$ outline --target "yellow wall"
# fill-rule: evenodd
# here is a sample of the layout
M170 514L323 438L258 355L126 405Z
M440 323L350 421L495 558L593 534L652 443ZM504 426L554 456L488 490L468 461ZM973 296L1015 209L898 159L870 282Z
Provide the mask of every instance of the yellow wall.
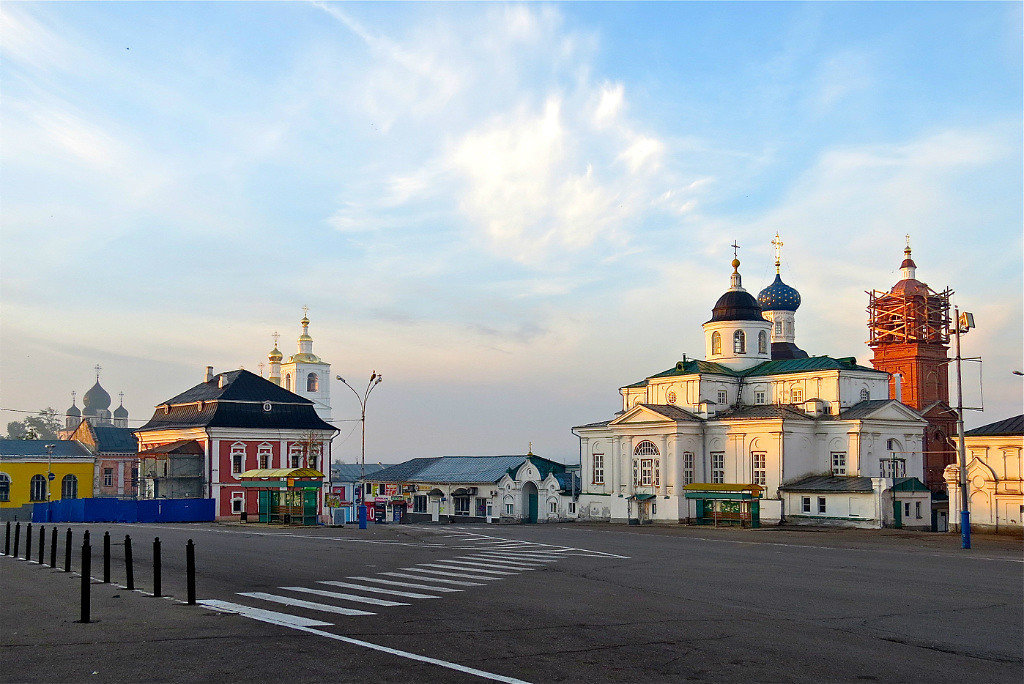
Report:
M40 461L16 461L0 460L0 471L11 477L9 501L0 502L0 507L17 507L30 503L30 480L37 473L45 478L48 472L47 461L44 459ZM93 496L93 480L94 466L92 460L54 461L51 468L56 477L50 484L51 500L55 501L61 499L62 481L64 476L70 474L78 478L78 498L87 498Z

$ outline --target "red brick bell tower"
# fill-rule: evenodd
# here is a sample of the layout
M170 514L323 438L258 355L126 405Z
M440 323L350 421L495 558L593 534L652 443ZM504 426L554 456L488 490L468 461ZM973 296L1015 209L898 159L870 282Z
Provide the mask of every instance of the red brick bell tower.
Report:
M935 491L945 490L942 469L955 458L955 452L948 438L955 434L955 412L948 406L948 347L951 321L949 301L953 291L948 288L938 293L916 278L916 265L912 259L909 237L901 266L901 279L888 291L869 291L869 345L873 351L872 365L877 369L890 373L890 397L899 400L923 414L930 424L925 435L925 484ZM901 396L896 396L897 385L896 374L901 376Z

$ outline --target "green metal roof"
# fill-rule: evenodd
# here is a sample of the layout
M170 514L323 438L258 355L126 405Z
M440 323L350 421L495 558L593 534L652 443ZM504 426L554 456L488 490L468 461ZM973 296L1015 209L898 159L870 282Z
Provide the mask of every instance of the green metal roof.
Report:
M854 370L884 373L873 368L858 365L854 357L835 358L827 356L815 356L813 357L767 361L742 371L736 371L718 363L700 360L691 360L681 361L674 367L624 387L628 388L645 387L651 379L667 377L700 374L715 374L736 377L754 377L814 371L833 370Z
M930 491L921 481L914 477L908 478L897 478L895 484L891 487L891 491L901 491L912 492L917 491L926 492Z

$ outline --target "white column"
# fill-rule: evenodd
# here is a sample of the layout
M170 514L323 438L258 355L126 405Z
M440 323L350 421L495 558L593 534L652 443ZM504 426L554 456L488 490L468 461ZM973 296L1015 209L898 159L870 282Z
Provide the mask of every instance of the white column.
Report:
M620 448L620 437L616 436L612 436L609 440L610 449L607 455L608 460L606 464L609 468L610 472L611 494L614 496L618 494L620 482L620 466L619 462Z
M669 457L667 445L667 435L661 435L659 441L659 449L661 454L660 463L660 496L667 496L667 483L669 475Z
M580 472L579 470L580 484L580 489L583 490L589 484L590 478L584 473L592 472L591 465L592 457L590 453L589 438L583 437L581 441Z
M635 436L624 437L625 454L624 465L626 469L626 473L627 491L629 495L635 494L635 488L633 476L633 455L635 447Z

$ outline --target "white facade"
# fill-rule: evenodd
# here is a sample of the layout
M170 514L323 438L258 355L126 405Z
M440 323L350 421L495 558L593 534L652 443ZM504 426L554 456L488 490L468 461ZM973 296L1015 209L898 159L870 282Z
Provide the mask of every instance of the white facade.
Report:
M965 437L970 520L972 528L990 531L1020 531L1024 526L1024 467L1022 463L1022 449L1024 445L1024 435L995 435L991 436L969 436ZM961 496L958 465L953 464L946 467L944 477L948 487L951 525L959 525Z
M313 339L309 334L309 319L305 316L301 319L302 331L297 341L297 352L285 361L275 342L275 348L268 355L270 373L268 379L287 390L312 401L319 417L328 423L332 420L332 413L330 395L330 364L324 361L313 353Z

